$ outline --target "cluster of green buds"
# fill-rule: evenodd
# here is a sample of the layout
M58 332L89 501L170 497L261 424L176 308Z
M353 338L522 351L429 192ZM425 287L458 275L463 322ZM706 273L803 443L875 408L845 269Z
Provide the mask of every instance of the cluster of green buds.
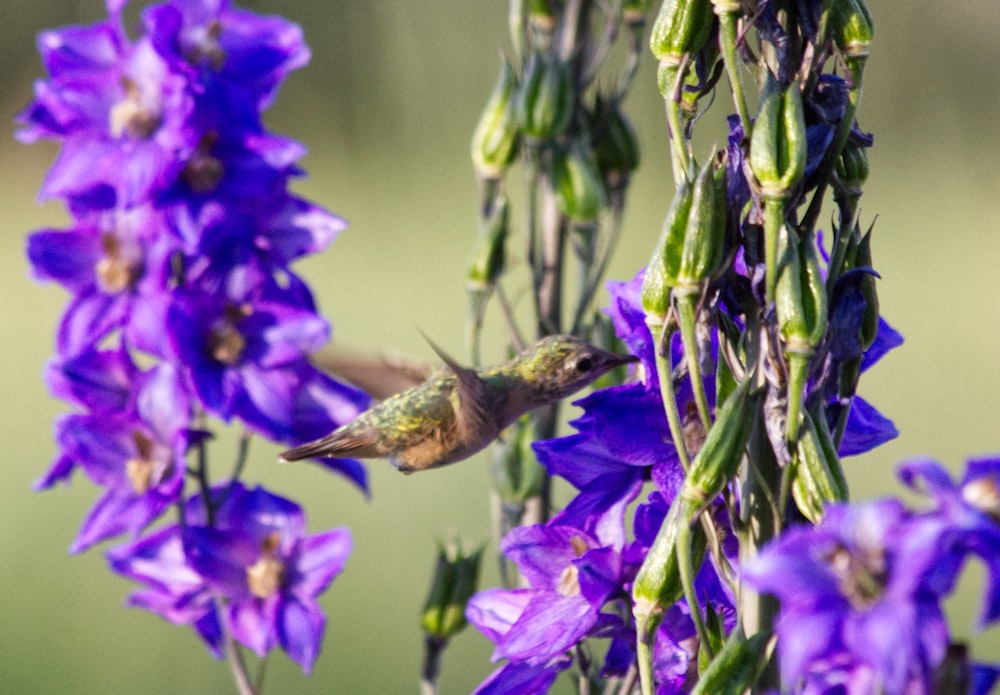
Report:
M533 338L519 326L504 292L505 275L519 268L508 259L525 256L533 291L536 337L565 332L590 340L597 331L592 304L618 239L629 181L640 160L637 134L622 106L637 68L650 0L626 0L616 3L568 3L551 0L525 0L511 3L509 15L510 49L472 137L471 152L481 191L478 240L468 272L470 304L470 349L473 364L479 366L481 337L489 303L496 298L510 334L509 349L515 352ZM553 437L557 421L555 404L515 423L495 447L493 476L494 527L501 534L516 524L540 521L549 508L547 476L530 447L532 440ZM506 193L508 174L519 169L525 184L524 211L513 209L516 198ZM565 266L575 261L579 269L575 298L567 302ZM522 224L526 243L526 254L509 253ZM565 308L571 309L572 322L563 319Z
M709 508L739 498L739 509L729 509L733 529L751 555L786 523L786 505L793 502L804 517L818 523L830 503L847 500L848 488L837 451L859 374L860 358L831 358L831 313L836 305L851 311L865 301L856 343L863 351L874 341L879 321L869 235L861 235L856 223L857 203L869 171L862 138L849 139L860 94L861 76L872 38L872 22L863 0L832 0L824 5L823 21L807 27L799 9L767 9L767 30L756 31L757 46L749 47L756 17L739 0L663 0L649 43L658 64L658 86L666 102L676 193L641 285L641 298L647 324L657 345L657 372L667 423L686 477L633 584L632 596L643 693L652 692L654 681L645 662L663 612L686 595L700 643L698 692L742 692L754 682L771 646L769 608L752 596L745 602L747 635L737 630L725 644L713 621L713 611L694 596L693 579L708 552L726 572ZM729 157L744 156L727 190L725 157L716 157L699 169L691 150L700 89L710 88L724 66L744 139L730 144ZM807 138L807 127L827 127L816 121L816 93L825 60L831 58L847 69L845 115L832 129L818 162ZM816 225L826 186L832 181L840 215L825 272ZM691 414L693 403L677 403L676 385L689 378L701 436L691 436L691 421L682 424L679 409ZM755 119L749 118L741 80L755 74L760 95ZM711 413L701 374L715 370L716 410ZM685 369L673 368L671 342L680 331ZM718 344L717 365L706 355L713 330ZM845 304L833 305L847 290L856 294ZM750 195L733 191L745 181ZM788 44L774 42L777 33L789 39Z

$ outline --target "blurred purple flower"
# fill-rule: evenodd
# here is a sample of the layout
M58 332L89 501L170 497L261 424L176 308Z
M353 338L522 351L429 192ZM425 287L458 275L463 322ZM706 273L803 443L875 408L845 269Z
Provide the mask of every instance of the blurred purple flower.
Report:
M936 519L911 515L895 499L851 505L831 505L818 527L792 527L763 549L757 558L742 567L742 578L761 592L775 594L782 606L777 628L779 657L785 687L792 688L803 679L813 679L826 673L846 673L851 680L878 688L889 695L905 693L908 687L928 688L935 667L944 656L949 637L938 592L924 580L953 559L943 553L941 525Z
M217 508L207 515L200 496L193 497L186 506L184 527L172 526L151 537L108 552L113 570L149 587L133 596L130 603L153 611L178 624L193 623L215 652L218 648L213 631L202 631L197 622L220 619L234 638L262 657L278 645L308 674L320 650L325 621L316 599L343 569L352 546L347 528L306 536L304 515L298 505L259 488L248 490L238 483L213 488L211 498Z

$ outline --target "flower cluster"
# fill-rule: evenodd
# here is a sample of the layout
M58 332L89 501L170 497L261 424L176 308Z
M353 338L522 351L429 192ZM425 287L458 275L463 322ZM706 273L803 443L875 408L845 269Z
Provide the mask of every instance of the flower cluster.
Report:
M934 672L946 657L949 634L941 603L952 590L967 556L978 555L988 569L988 585L979 621L982 627L1000 618L1000 459L970 460L962 484L954 485L942 467L931 461L910 462L900 467L900 478L911 487L932 496L932 508L915 513L893 499L830 507L821 525L790 529L741 570L746 582L781 599L781 616L777 627L783 678L787 688L800 683L804 692L827 692L838 684L848 692L988 692L1000 673L998 668L973 664L961 681L941 681L949 675Z
M299 26L230 7L226 0L170 0L143 10L140 35L132 39L123 28L123 0L108 0L109 18L96 24L43 32L37 41L49 78L36 83L34 102L20 115L20 140L58 139L62 149L42 186L41 199L63 199L72 219L68 229L45 229L30 235L27 252L37 278L59 282L73 295L61 320L47 380L53 392L76 409L56 422L57 458L36 486L43 489L68 479L77 466L104 491L71 546L74 553L127 532L137 537L172 504L181 509L181 523L112 553L114 569L151 585L132 601L178 622L193 623L214 648L219 647L220 611L226 613L223 628L260 653L279 643L307 670L316 654L323 620L310 600L341 568L350 546L344 532L304 537L301 512L291 503L261 491L244 493L237 483L251 433L290 444L312 439L355 417L368 397L323 375L307 359L328 339L329 327L317 311L308 285L289 268L296 259L323 249L346 226L343 220L287 190L305 148L264 128L262 117L286 75L309 58ZM244 425L238 470L217 503L208 490L206 415ZM363 487L365 475L358 462L342 461L339 470ZM189 471L202 489L192 495L185 485Z
M937 467L924 464L903 468L906 480L926 482L937 502L934 511L913 514L894 501L851 506L841 459L865 453L897 436L894 424L856 394L860 376L903 339L880 316L869 230L862 232L858 204L869 170L865 150L875 142L855 121L874 25L863 0L744 4L719 0L663 0L649 38L666 112L676 190L648 265L629 283L612 283L609 315L618 339L641 359L641 370L626 382L581 399L575 434L533 444L539 463L576 489L570 503L550 520L508 532L500 549L520 571L522 587L490 589L471 598L466 615L496 646L493 660L506 660L477 693L546 693L559 673L575 665L583 693L599 679L620 679L604 689L630 693L637 679L644 695L693 692L892 693L969 691L957 684L973 667L949 656L952 645L941 607L967 554L977 554L989 565L991 590L983 621L997 619L996 471L983 464L959 492ZM699 164L692 135L711 96L732 95L736 113L728 118L727 142ZM749 61L759 89L756 113L751 117L743 83ZM829 188L837 208L828 230L817 228ZM595 669L587 640L607 640L603 665ZM548 28L573 20L549 4ZM765 669L775 644L780 671ZM725 71L730 83L716 94L715 83Z
M630 620L631 590L637 574L684 483L684 472L667 426L655 362L655 342L647 326L640 296L644 271L630 282L610 282L611 305L607 311L621 340L641 359L641 379L597 391L578 402L584 413L572 423L577 433L533 445L548 473L564 478L578 491L568 505L545 525L517 528L506 537L501 548L531 584L529 588L485 590L469 603L468 619L497 644L493 658L509 660L477 692L483 693L546 692L558 673L574 664L566 655L587 638L610 639L601 677L623 676L635 659L636 625ZM686 693L696 681L698 647L688 604L681 599L668 608L656 632L653 668L662 693ZM721 556L703 564L696 578L697 594L722 618L728 632L736 622L735 601L730 566L736 566L737 546L720 498L709 511L724 537ZM861 398L856 398L841 447L843 456L866 452L898 435L891 422ZM876 341L865 354L866 368L902 342L901 336L883 321ZM637 500L648 482L654 484L643 503L636 505L630 535L625 528L626 509ZM692 388L685 386L676 391L679 404L692 403ZM715 406L714 380L706 379L709 402ZM679 339L671 344L675 359L680 360L682 349Z

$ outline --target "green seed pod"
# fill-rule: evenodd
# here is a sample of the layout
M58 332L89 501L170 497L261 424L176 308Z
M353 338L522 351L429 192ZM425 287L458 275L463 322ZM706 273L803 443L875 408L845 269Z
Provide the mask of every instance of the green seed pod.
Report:
M755 682L767 663L766 653L770 637L769 633L758 633L746 639L741 626L737 626L728 638L724 647L701 674L696 685L691 691L691 695L740 695L749 689Z
M523 134L537 140L543 140L553 138L565 132L570 122L573 108L573 93L570 73L566 65L554 57L533 52L527 61L522 81L517 90L515 98L515 111L516 121Z
M674 501L634 580L632 589L633 611L639 639L645 641L651 640L662 618L664 611L681 598L683 591L677 554L678 537L681 524L690 524L697 514L697 506L679 496ZM708 541L700 524L695 524L692 530L692 563L694 567L700 567Z
M701 285L716 272L723 258L726 226L726 202L725 153L720 157L713 157L700 171L693 184L692 199L677 270L676 286L693 289ZM675 264L668 260L668 267Z
M855 192L860 196L860 189L869 176L869 164L865 148L847 144L842 151L837 161L835 171L838 183L843 188L848 191Z
M866 301L866 305L859 336L862 349L867 350L874 342L877 336L879 325L879 302L876 284L876 277L867 273L861 281L861 291ZM872 267L871 242L871 227L859 243L855 261L855 267Z
M798 440L793 464L792 495L800 512L813 523L819 523L823 516L826 506L831 502L839 502L848 500L848 487L829 431L823 414L819 413L815 419L807 411L803 413L804 428Z
M464 553L457 542L451 541L444 545L439 545L434 575L430 591L421 616L421 625L424 631L430 635L441 638L451 638L466 626L465 613L466 605L476 590L482 551L482 547L469 554Z
M832 0L829 4L829 10L828 29L838 50L847 60L867 58L874 35L874 23L864 0Z
M659 13L653 25L650 38L650 49L661 64L679 65L685 54L693 54L700 50L707 42L715 20L710 0L663 0Z
M505 251L509 228L509 208L506 198L502 197L497 201L486 224L485 234L481 236L467 273L470 291L480 292L493 287L505 266Z
M578 222L596 219L607 208L608 204L603 182L592 150L580 141L573 141L569 150L554 158L552 175L557 204L561 212L571 219Z
M670 308L670 293L675 285L680 257L683 250L685 234L693 197L692 183L685 177L678 187L663 225L660 238L648 264L641 290L642 304L647 317L652 316L662 318L666 317Z
M514 160L517 154L518 134L512 99L516 86L516 80L513 69L504 59L498 79L476 126L471 143L471 155L477 173L484 178L499 178Z
M617 99L605 99L598 95L591 123L591 130L594 135L594 151L598 166L606 181L620 180L626 177L638 167L640 158L638 138L633 125L623 112Z
M775 306L779 328L787 351L811 354L826 332L828 315L826 291L819 263L818 251L812 234L808 233L801 240L789 239L789 232L786 226L782 226L779 242L780 252L780 270L776 287Z
M748 376L731 393L716 413L716 420L707 433L704 443L692 462L679 497L686 498L700 509L710 503L723 489L727 483L736 473L742 459L744 449L749 438L756 410L756 395L751 393L752 378Z
M798 82L794 82L783 92L776 80L769 72L762 96L758 114L753 126L749 157L750 166L764 198L785 198L804 176L807 158L806 129L801 94Z
M782 226L779 244L782 248L780 269L775 292L775 310L788 361L788 405L786 417L786 435L789 442L794 443L797 437L803 395L814 350L825 334L828 321L827 299L824 279L820 271L817 247L811 233L805 235L801 241L790 239L787 227Z

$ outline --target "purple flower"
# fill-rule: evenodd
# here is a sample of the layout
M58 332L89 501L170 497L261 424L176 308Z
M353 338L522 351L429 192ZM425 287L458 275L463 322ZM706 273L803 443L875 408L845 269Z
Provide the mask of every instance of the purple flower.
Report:
M351 549L351 536L345 528L306 536L304 515L296 504L258 488L249 491L238 484L213 488L212 503L220 506L207 516L200 497L195 497L186 504L186 526L172 526L149 538L108 553L113 570L147 585L147 589L133 596L131 603L154 611L176 623L193 623L203 636L217 634L199 629L197 622L219 620L235 639L262 656L278 645L308 674L320 650L326 620L315 599L343 569ZM212 648L217 649L217 642L206 638ZM215 526L205 525L211 519Z
M978 555L986 565L989 574L980 621L981 627L1000 618L1000 458L991 457L970 460L960 485L953 484L945 469L932 460L924 459L909 462L900 466L899 477L907 486L931 495L937 506L932 514L940 518L945 526L947 543L940 549L946 556L939 563L936 578L941 593L950 593L964 558L969 552Z
M555 519L544 526L519 527L510 532L502 542L502 552L515 562L531 588L513 590L493 589L479 593L470 600L466 612L467 619L497 644L493 660L508 658L511 662L484 684L482 692L516 692L516 690L497 689L500 678L528 679L534 684L524 692L543 692L557 672L569 667L564 655L585 637L606 633L622 623L617 616L600 613L606 602L621 592L622 568L619 551L580 529L559 524Z
M801 681L843 672L853 681L868 683L888 694L903 693L913 684L928 688L933 671L944 655L949 635L940 604L940 595L924 581L936 571L940 562L952 562L943 552L941 525L936 519L911 515L894 499L854 505L832 505L819 527L793 527L763 549L760 555L742 568L742 578L761 592L773 594L782 602L777 630L779 656L785 688L793 688Z
M146 38L132 44L124 34L116 16L107 21L87 27L75 27L41 33L37 44L51 79L35 83L35 101L18 119L25 126L17 135L22 141L33 142L41 138L64 138L61 151L42 188L41 198L66 197L74 208L88 209L130 206L150 197L174 180L188 154L197 145L196 134L188 122L194 103L186 78L171 69Z

